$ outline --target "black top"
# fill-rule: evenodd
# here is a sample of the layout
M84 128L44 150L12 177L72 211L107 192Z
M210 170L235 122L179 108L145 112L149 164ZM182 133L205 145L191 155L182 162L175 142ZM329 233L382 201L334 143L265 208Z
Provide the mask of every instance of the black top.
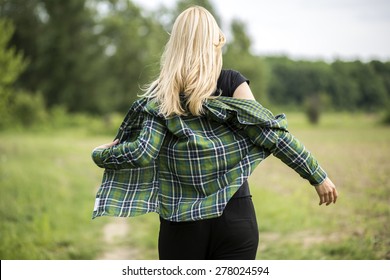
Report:
M229 97L233 97L234 92L242 83L247 82L249 85L249 80L242 75L242 74L237 71L233 70L222 70L217 83L217 90L215 95L219 95ZM250 196L250 192L248 183L249 182L245 181L232 198L246 197Z
M243 76L240 72L233 70L222 70L217 82L217 90L216 95L219 95L221 92L221 96L232 97L233 97L234 92L237 88L239 86L243 83L245 82L250 83L248 79Z

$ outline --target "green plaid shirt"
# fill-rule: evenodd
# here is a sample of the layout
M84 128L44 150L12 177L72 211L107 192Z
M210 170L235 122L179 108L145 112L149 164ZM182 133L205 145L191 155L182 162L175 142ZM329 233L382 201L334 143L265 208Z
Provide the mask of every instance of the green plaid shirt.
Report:
M104 215L125 217L141 215L150 212L157 212L162 218L173 221L187 221L211 218L220 216L229 200L253 171L258 164L272 153L313 185L321 184L327 175L316 160L304 146L288 132L285 114L275 116L268 110L255 101L238 99L227 97L218 97L207 100L204 105L204 115L200 117L188 116L177 116L166 118L159 115L157 104L144 98L136 101L131 107L119 129L116 139L120 139L120 144L107 149L100 149L93 151L92 158L99 167L105 168L102 183L97 193L93 218Z

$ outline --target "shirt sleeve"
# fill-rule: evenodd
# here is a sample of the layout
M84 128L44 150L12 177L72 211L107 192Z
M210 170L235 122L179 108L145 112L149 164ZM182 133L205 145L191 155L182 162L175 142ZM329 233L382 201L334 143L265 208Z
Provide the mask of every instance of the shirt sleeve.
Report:
M229 97L233 97L234 92L237 88L239 86L243 83L245 82L250 83L250 81L239 72L235 70L222 70L219 78L217 84L217 89L221 91L221 95L224 96Z
M262 127L254 125L255 126L247 126L245 130L255 145L265 148L287 165L298 173L302 177L310 182L314 186L321 184L326 179L327 175L313 155L308 151L302 143L285 129L284 128Z
M137 138L133 141L125 141L118 145L105 149L97 149L92 152L92 160L100 167L108 169L125 169L149 166L153 160L157 158L166 133L166 128L163 120L149 114L145 114L145 117L142 123L142 128Z

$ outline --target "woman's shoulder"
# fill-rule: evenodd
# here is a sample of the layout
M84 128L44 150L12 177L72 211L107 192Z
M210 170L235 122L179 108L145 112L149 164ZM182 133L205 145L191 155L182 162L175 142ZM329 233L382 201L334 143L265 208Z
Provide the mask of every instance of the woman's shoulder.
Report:
M241 82L245 81L249 83L249 81L242 73L237 70L233 69L222 69L221 72L219 79L219 80L228 81L234 83L237 81Z
M220 77L224 77L231 76L229 77L233 76L240 75L242 74L238 71L234 69L222 69L221 72Z

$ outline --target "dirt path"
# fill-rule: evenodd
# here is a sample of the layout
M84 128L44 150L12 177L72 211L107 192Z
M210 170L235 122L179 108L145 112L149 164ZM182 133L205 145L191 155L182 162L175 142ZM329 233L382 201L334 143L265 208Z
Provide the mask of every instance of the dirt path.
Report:
M126 238L130 231L130 226L126 218L114 218L111 223L106 224L103 230L105 246L105 251L96 259L101 260L132 260L136 259L139 254L138 250L126 244Z

